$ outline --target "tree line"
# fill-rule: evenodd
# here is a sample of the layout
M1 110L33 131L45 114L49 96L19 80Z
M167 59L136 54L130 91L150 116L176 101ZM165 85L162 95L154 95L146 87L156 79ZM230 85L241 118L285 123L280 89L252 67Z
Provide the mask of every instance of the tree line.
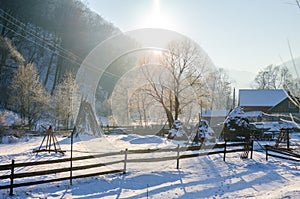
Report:
M37 70L33 63L29 63L25 65L20 64L16 72L13 77L12 83L9 87L10 91L9 92L8 108L13 111L19 113L21 120L19 125L27 125L31 129L44 119L47 122L59 127L67 128L71 127L74 123L72 102L75 100L79 100L79 95L76 95L77 89L75 81L75 77L72 72L66 73L59 83L53 95L46 91L44 86L40 80Z
M268 65L259 71L255 77L253 84L253 87L257 89L282 89L290 91L294 96L300 96L299 90L300 88L300 81L299 77L295 77L288 68L287 66L283 65Z

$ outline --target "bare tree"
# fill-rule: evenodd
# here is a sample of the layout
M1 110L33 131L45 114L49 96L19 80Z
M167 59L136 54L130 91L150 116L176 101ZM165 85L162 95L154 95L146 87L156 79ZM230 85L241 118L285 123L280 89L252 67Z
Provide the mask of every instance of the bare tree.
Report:
M20 65L15 75L14 76L13 81L11 86L10 101L11 108L16 111L20 113L22 119L27 122L31 128L40 119L47 114L49 108L50 96L45 91L43 85L39 82L39 77L35 68L32 63L25 65Z
M147 126L148 124L149 113L149 109L154 105L154 103L152 99L150 99L145 90L145 88L140 88L134 92L131 96L129 101L130 105L129 104L131 116L132 117L138 118L139 124L141 126Z
M294 83L293 82L297 80L293 78L293 76L290 71L286 66L282 66L281 68L280 75L280 85L281 85L283 89L287 90L291 90L295 88L293 88Z
M168 120L169 128L173 123L173 121L185 116L184 111L191 108L189 105L193 103L199 107L193 107L199 111L200 101L204 102L207 101L208 93L208 89L206 85L206 80L210 62L200 49L193 43L189 40L183 40L179 41L174 41L169 44L168 51L163 53L160 62L160 67L152 67L154 66L143 67L143 73L147 80L149 86L146 90L148 95L162 106Z
M258 89L276 89L279 87L280 83L280 73L279 68L280 67L276 66L270 65L266 67L257 74L254 81L255 87Z
M277 89L281 88L286 89L292 85L292 82L293 78L290 72L286 66L281 66L283 67L278 66L270 65L261 70L256 76L254 81L255 87L255 88L260 89Z

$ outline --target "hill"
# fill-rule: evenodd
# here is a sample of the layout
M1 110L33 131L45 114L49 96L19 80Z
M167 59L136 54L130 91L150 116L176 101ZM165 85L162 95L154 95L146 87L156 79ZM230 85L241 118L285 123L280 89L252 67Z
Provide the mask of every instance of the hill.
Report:
M56 85L67 71L72 71L76 72L83 60L92 49L102 41L116 34L120 34L120 30L97 14L92 11L84 4L79 0L45 0L41 1L31 0L12 0L8 1L4 0L0 0L0 37L9 39L13 47L24 57L25 63L33 62L40 74L40 78L47 90L53 93ZM0 55L1 74L0 83L1 103L3 107L6 103L7 94L12 77L19 63L9 58L9 54L1 48L2 52Z
M226 71L228 75L233 82L232 81L233 86L237 89L246 88L251 88L251 85L254 80L256 74L252 72L239 70L233 69L226 69Z

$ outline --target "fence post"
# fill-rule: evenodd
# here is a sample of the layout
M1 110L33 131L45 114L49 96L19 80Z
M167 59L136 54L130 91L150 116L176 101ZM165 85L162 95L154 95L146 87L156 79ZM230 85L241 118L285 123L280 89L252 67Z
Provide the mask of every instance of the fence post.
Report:
M227 140L225 140L224 151L223 161L225 161L226 156L226 152Z
M250 158L252 159L253 158L253 154L254 142L255 141L251 140L251 153Z
M268 161L268 145L265 146L266 150L266 161Z
M75 126L71 134L71 147L70 162L70 186L72 186L72 177L73 163L72 165L73 159L73 139L74 133L76 129L76 128Z
M179 154L180 150L179 151L180 147L179 149L180 145L178 143L177 150L177 165L176 169L179 169L179 156L180 158Z
M12 196L13 194L13 188L14 182L13 184L14 180L14 165L15 161L13 158L11 165L11 170L10 185L10 194L8 195Z
M126 170L127 158L127 153L128 149L126 147L125 152L124 165L123 174L126 174Z
M288 128L287 133L287 149L291 148L290 147L290 135L289 137L290 130Z

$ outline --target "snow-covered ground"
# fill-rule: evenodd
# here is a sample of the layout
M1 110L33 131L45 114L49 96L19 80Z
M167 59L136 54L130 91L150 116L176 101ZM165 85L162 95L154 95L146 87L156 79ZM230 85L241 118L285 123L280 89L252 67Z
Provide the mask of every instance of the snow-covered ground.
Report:
M9 197L9 190L0 190L1 197L4 198L194 198L300 198L300 163L285 161L269 157L269 161L265 161L265 152L255 151L252 159L240 159L241 153L228 154L224 163L222 154L186 159L180 160L180 169L176 169L176 161L168 161L153 163L129 163L127 166L127 173L123 175L120 173L94 177L77 179L73 181L73 186L69 186L69 181L65 181L25 187L15 188L13 197ZM95 153L101 153L124 150L126 148L130 149L165 148L174 148L179 144L156 136L120 135L114 135L101 138L91 139L86 137L81 141L75 138L74 149L74 156L80 156ZM17 162L24 162L46 160L50 159L65 158L70 156L70 138L58 137L59 142L62 149L67 151L64 157L59 154L40 153L38 156L32 153L32 149L37 149L42 141L42 137L32 137L28 141L8 144L0 144L0 160L1 164L5 164L10 163L13 158ZM107 169L122 169L122 164L114 166L112 165ZM155 153L151 157L159 157L163 153ZM5 182L0 180L1 185L8 184ZM53 168L53 165L47 165L48 169ZM143 158L144 154L139 154L138 157ZM133 156L128 153L129 160ZM23 171L27 168L19 168Z

